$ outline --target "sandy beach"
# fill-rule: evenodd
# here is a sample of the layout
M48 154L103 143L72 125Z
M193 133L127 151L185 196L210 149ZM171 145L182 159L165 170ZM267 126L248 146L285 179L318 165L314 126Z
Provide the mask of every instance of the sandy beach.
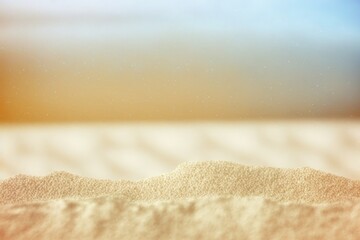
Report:
M21 125L0 127L0 239L8 240L49 239L248 239L360 239L360 185L358 161L360 154L360 126L358 122L314 121L296 122L233 122L159 124L151 123L125 124Z
M35 177L20 175L5 180L0 183L0 239L356 239L360 238L360 182L307 168L289 169L244 166L236 163L220 161L192 162L182 164L170 173L155 177L137 181L119 180L115 181L90 179L63 172L59 172L43 177Z
M58 171L63 171L85 177L100 179L116 180L120 179L137 180L161 175L172 171L181 163L191 161L220 160L236 162L244 165L286 168L295 168L308 167L352 179L360 180L360 165L357 161L360 157L360 123L356 121L321 121L272 121L206 122L150 123L78 124L46 124L0 125L0 179L5 179L20 174L35 176L45 176Z
M132 1L46 1L0 1L0 240L360 240L360 1L348 0L316 1L243 0L205 1Z

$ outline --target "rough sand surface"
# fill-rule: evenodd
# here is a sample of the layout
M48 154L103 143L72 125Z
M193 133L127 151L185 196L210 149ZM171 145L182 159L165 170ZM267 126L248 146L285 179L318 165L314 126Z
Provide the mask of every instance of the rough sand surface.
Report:
M168 174L135 182L121 180L117 181L88 179L62 172L43 177L32 177L21 175L0 182L0 239L220 239L360 239L360 182L306 168L296 169L285 169L262 167L251 167L228 162L212 162L183 163L174 171Z

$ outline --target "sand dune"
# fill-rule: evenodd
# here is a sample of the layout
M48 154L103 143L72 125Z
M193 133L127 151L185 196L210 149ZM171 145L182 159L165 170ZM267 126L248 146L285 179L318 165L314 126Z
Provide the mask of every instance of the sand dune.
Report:
M360 239L360 202L348 202L316 205L284 203L258 198L216 197L207 197L166 201L132 202L119 198L105 197L79 201L69 200L60 200L38 203L31 203L19 205L9 205L0 207L1 229L1 239L338 239Z
M307 168L289 169L244 166L235 163L210 161L182 164L171 173L135 182L122 180L114 181L89 179L62 172L43 177L33 177L21 175L0 182L0 239L360 239L360 182Z
M117 180L122 179L137 180L155 176L171 171L183 162L189 161L216 160L234 161L246 165L254 165L287 168L309 167L353 179L360 179L360 165L358 161L360 157L360 123L355 121L265 121L263 122L236 122L158 123L70 124L36 125L0 125L0 179L5 179L20 174L44 176L57 171L63 171L86 177Z
M260 196L279 201L289 201L315 203L340 201L355 198L360 198L360 181L349 180L345 178L320 172L309 168L289 169L244 166L239 164L221 161L213 161L209 162L192 162L181 164L173 173L138 181L128 181L122 180L114 181L89 179L63 172L58 172L45 177L34 177L19 175L4 181L0 185L0 204L20 203L32 201L71 198L79 199L96 197L105 195L118 196L131 200L171 200L190 197L199 197L211 195L238 196L242 197L255 196Z

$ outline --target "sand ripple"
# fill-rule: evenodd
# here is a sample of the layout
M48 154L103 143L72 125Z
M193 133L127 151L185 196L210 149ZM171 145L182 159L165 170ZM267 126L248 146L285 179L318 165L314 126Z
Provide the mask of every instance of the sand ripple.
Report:
M7 239L360 239L360 182L306 168L296 169L285 169L262 167L251 167L228 162L212 162L185 163L169 174L134 182L122 180L116 181L88 179L63 172L58 172L45 177L33 177L21 175L0 182L0 239Z

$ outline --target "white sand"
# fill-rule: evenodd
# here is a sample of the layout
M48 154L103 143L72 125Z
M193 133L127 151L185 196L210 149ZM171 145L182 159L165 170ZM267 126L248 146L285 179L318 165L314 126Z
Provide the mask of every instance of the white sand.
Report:
M83 178L62 172L43 177L16 176L0 183L0 239L360 239L360 182L306 168L296 169L283 169L259 167L249 167L227 162L203 162L183 164L170 174L135 182L98 180Z
M79 124L0 125L0 179L5 179L21 173L32 176L45 176L57 171L63 171L86 177L117 180L122 179L137 180L155 176L171 171L183 162L203 160L223 160L236 162L246 165L254 165L287 168L309 167L348 178L360 180L360 121L253 121L247 122L220 122L150 123Z

